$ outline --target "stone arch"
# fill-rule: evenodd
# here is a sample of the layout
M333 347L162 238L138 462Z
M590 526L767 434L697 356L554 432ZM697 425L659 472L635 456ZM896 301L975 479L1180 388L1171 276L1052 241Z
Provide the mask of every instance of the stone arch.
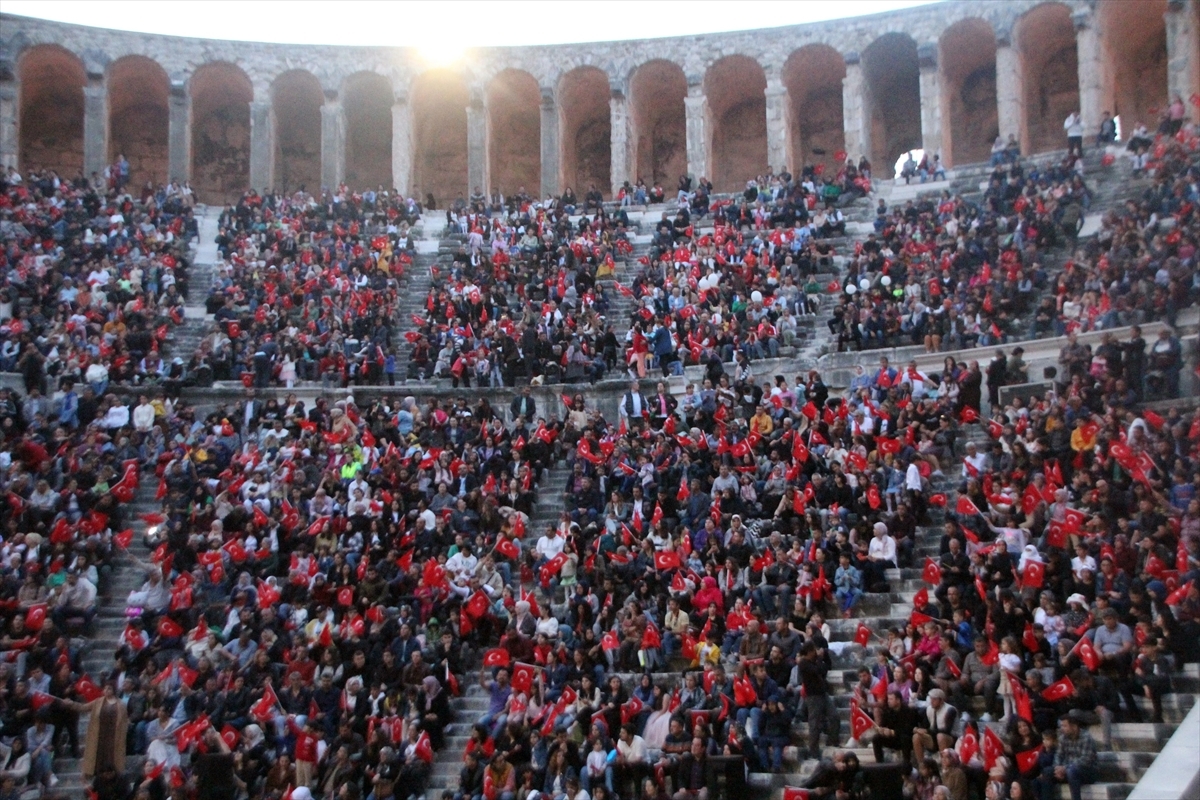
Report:
M747 181L768 171L766 117L766 76L762 67L755 59L742 55L731 55L717 61L706 71L704 83L710 129L711 153L709 161L715 192L741 191Z
M1120 116L1125 136L1141 121L1151 130L1155 130L1157 114L1151 111L1164 109L1168 103L1168 60L1165 18L1168 0L1142 0L1138 3L1100 3L1096 9L1107 44L1107 55L1112 82L1113 97L1110 105L1106 97L1105 110Z
M190 79L190 92L192 108L192 184L200 201L210 203L235 201L249 186L251 126L250 107L254 94L251 81L240 67L228 62L210 62L197 69Z
M909 35L902 33L887 33L876 39L863 51L862 61L868 101L871 150L870 157L875 175L881 178L892 178L894 162L906 151L921 148L922 138L919 60L917 44Z
M1022 104L1025 116L1023 151L1032 154L1065 148L1066 142L1062 123L1071 112L1079 110L1078 58L1075 33L1069 8L1061 3L1046 3L1033 8L1018 20L1014 33L1018 45L1022 76Z
M321 186L322 107L324 96L320 82L312 73L300 68L282 73L271 84L271 98L275 129L275 186L288 194L302 188L313 194L318 194Z
M357 72L347 77L344 83L343 100L346 128L345 157L345 179L348 186L354 189L376 189L380 186L391 187L393 183L392 168L392 108L394 95L391 83L385 76L372 72Z
M65 179L73 178L82 171L84 162L84 93L87 77L83 63L77 56L64 48L53 44L41 44L27 50L19 57L18 72L20 85L18 146L20 167L24 172L33 169L52 169Z
M115 163L120 155L124 155L130 166L129 188L136 194L146 182L161 183L167 181L169 161L169 104L170 80L162 66L152 59L137 55L129 55L114 61L109 67L107 92L109 129L109 163Z
M535 198L539 196L541 179L541 114L540 110L541 94L536 78L524 70L506 69L497 74L488 84L487 93L489 176L490 188L497 189L506 195L513 195L523 186L526 193Z
M413 176L414 194L432 193L440 206L448 207L457 197L468 197L468 153L467 108L470 101L469 89L463 75L441 69L424 72L415 80L413 88L414 171Z
M831 46L823 44L811 44L794 51L783 65L782 80L789 94L788 124L789 138L788 142L789 160L793 171L798 173L806 164L823 164L836 170L834 154L845 149L843 98L843 83L846 73L844 56Z
M632 164L634 168L634 178L644 178L649 185L656 181L670 188L679 177L687 172L686 131L686 109L687 81L683 69L674 62L658 59L644 63L635 69L630 80L630 111L632 119Z
M595 67L583 66L566 73L559 81L558 95L561 120L560 124L562 153L561 165L562 187L572 187L580 201L593 183L602 194L609 194L611 169L611 114L610 105L611 91L607 73Z
M991 145L999 134L996 81L996 38L991 23L979 18L969 18L956 23L944 31L938 42L943 114L943 161L948 166L982 162L989 158Z

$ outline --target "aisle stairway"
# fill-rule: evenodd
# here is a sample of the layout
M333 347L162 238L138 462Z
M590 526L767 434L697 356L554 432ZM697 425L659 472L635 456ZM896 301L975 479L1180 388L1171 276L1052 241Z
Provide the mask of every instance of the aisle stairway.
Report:
M155 500L158 482L153 472L144 472L132 503L122 505L125 527L135 531L128 551L117 551L112 560L112 569L98 596L98 608L88 638L73 640L72 645L82 647L82 670L99 685L112 671L119 638L126 624L126 601L130 592L142 588L147 574L142 565L150 563L150 553L145 543L147 525L140 515L161 510L161 503ZM88 788L81 773L81 760L69 757L69 750L64 746L61 751L68 757L55 758L54 769L60 782L46 797L61 797L65 800L85 800ZM127 755L126 770L131 774L140 774L143 756ZM82 716L79 722L78 733L81 752L87 735L88 717Z
M436 756L426 794L427 800L441 800L441 791L457 788L464 750L473 724L488 711L489 698L479 682L479 660L477 656L465 666L465 674L460 686L461 696L453 701L454 719L447 730L446 745ZM546 530L556 524L565 502L563 489L572 470L564 462L546 469L537 485L537 500L523 543L528 550Z
M183 359L185 364L189 362L200 341L211 327L212 317L207 313L206 302L212 283L213 273L220 259L215 240L219 231L218 220L223 208L219 206L197 206L196 213L199 235L193 244L192 261L189 270L189 284L184 311L185 315L183 324L175 328L170 334L169 356Z

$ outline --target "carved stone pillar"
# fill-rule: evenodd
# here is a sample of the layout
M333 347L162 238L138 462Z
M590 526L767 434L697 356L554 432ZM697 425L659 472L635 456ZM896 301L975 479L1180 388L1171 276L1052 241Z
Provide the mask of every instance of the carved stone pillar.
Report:
M931 163L934 155L942 155L945 163L942 100L941 84L937 60L938 47L936 43L925 43L918 48L922 143L925 154Z
M477 187L486 194L489 188L487 178L486 109L484 92L478 87L472 87L467 108L467 150L468 154L467 197L474 193Z
M1093 141L1098 132L1106 99L1111 96L1107 74L1107 66L1104 58L1100 31L1091 9L1079 9L1072 14L1072 21L1075 27L1078 65L1079 110L1084 129L1085 148L1089 138Z
M107 87L103 74L89 74L84 89L84 124L83 157L84 174L90 179L93 173L102 174L109 158L108 143Z
M1200 92L1200 32L1197 28L1197 21L1194 0L1169 0L1165 17L1168 60L1168 95L1170 100L1177 96L1189 103L1192 95Z
M611 126L610 143L610 174L612 189L611 199L615 199L624 182L630 181L629 124L628 104L624 89L614 88L611 93L610 102L610 122Z
M412 122L411 107L407 91L397 90L394 96L394 102L392 106L392 168L394 188L404 196L414 196L417 187L412 187L413 153ZM418 197L419 201L424 197Z
M843 81L843 107L845 146L848 157L856 160L863 156L870 158L871 145L870 124L870 99L867 95L868 88L862 68L860 54L854 50L845 54L846 75Z
M1027 151L1027 118L1021 101L1023 80L1019 53L1012 38L1011 30L997 30L996 71L996 86L999 135L1007 142L1010 136L1015 137L1021 146L1022 152Z
M322 127L321 148L321 182L323 187L333 191L344 181L346 164L346 121L344 109L336 91L326 91L325 100L321 108Z
M788 124L788 112L789 98L788 91L781 78L777 74L768 77L765 93L766 132L767 136L767 158L770 171L777 173L787 166Z
M0 64L0 169L17 168L19 157L19 144L17 120L18 110L19 87L11 63L3 60Z
M695 179L702 177L709 177L709 150L707 112L707 102L701 78L688 77L688 91L685 99L687 172Z
M250 104L250 187L260 193L273 189L275 145L274 124L271 103L262 101L255 101Z
M560 191L560 169L561 159L559 147L559 113L553 87L540 87L540 94L540 190L541 198L558 195Z

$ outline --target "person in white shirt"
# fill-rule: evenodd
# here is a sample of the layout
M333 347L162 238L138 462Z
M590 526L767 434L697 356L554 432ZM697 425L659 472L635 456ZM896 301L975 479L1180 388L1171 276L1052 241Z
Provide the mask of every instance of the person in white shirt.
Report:
M895 538L890 535L886 524L882 522L876 522L873 527L874 535L868 546L868 560L864 563L865 579L864 583L866 587L886 581L886 570L896 568L897 546Z
M967 453L964 459L964 464L962 470L962 476L964 480L969 479L978 479L983 475L987 468L987 455L978 452L975 442L968 442L966 447Z
M615 769L615 779L618 785L623 785L628 777L635 782L646 776L648 769L646 744L642 736L636 734L633 725L626 724L621 726L617 747L618 756L614 765Z
M458 551L448 558L445 565L445 569L453 578L465 581L475 574L478 564L478 559L472 554L469 543L462 543Z
M1097 567L1095 559L1089 554L1086 543L1081 542L1076 549L1077 555L1071 559L1071 564L1074 580L1078 583L1089 583L1095 578Z
M113 430L125 427L130 423L130 413L128 407L121 403L114 400L113 403L105 414L103 426L108 429Z
M156 415L155 409L146 395L141 395L139 404L135 408L132 417L135 430L143 434L148 433L153 425Z
M547 534L540 537L535 547L535 551L539 559L539 563L543 563L552 559L563 551L565 547L565 540L558 533L558 529L550 529Z

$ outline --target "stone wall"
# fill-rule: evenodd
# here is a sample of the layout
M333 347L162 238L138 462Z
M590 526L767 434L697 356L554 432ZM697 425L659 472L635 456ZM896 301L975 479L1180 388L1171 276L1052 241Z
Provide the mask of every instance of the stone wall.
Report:
M963 0L845 20L779 27L712 35L555 46L474 49L451 70L456 87L437 81L440 104L419 98L433 71L412 48L305 46L202 40L106 30L0 15L0 98L18 97L0 104L0 136L0 165L101 170L123 128L108 118L115 66L124 56L141 56L170 79L170 106L164 110L160 94L145 120L170 131L145 140L137 167L158 180L165 162L172 177L192 180L204 200L221 200L246 185L267 188L302 171L307 182L315 174L311 141L298 149L281 145L271 91L284 73L302 71L323 91L320 179L454 196L478 182L483 190L532 177L530 90L523 90L519 122L489 112L488 102L506 102L490 90L497 75L519 73L540 92L537 178L546 193L595 181L606 194L640 174L673 187L676 171L720 175L726 189L783 160L792 170L843 149L879 164L917 143L940 150L947 165L976 160L992 131L1016 134L1027 154L1063 147L1062 118L1078 109L1093 134L1105 109L1145 117L1175 92L1186 99L1200 90L1197 0L1094 0L975 2ZM218 61L240 75L228 104L212 103L197 78ZM831 55L818 70L796 72L788 62L808 48ZM943 47L957 36L961 22L993 46ZM582 105L575 78L583 72L599 76ZM52 60L70 80L40 80L37 72ZM520 170L497 166L500 153L520 153ZM652 114L638 96L668 99ZM668 66L635 79L640 69L657 62ZM235 158L214 155L213 146L235 150ZM204 104L223 110L216 120L202 112ZM741 61L750 68L725 71L728 62Z

